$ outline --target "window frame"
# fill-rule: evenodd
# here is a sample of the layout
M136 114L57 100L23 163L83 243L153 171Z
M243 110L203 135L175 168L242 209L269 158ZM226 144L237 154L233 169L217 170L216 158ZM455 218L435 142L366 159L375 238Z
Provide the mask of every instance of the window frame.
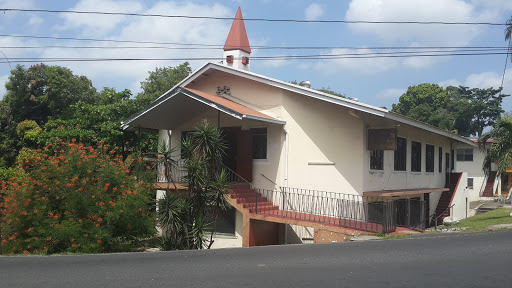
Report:
M438 154L439 152L438 159L439 163L438 164L438 172L441 173L443 172L443 150L441 146L439 146L438 149Z
M435 171L435 146L431 144L425 144L425 163L426 173L434 173ZM429 147L431 150L431 155L429 155ZM431 156L431 158L428 157Z
M461 149L456 149L456 161L459 162L473 162L474 160L474 149L472 148L459 148ZM471 151L471 153L468 152Z
M474 178L472 177L468 177L467 180L467 187L465 188L469 189L473 189L474 187ZM470 184L471 181L471 186Z
M421 173L422 171L422 144L421 142L412 140L411 143L411 154L410 152L411 158L411 172ZM415 149L419 149L419 151L415 151Z
M268 160L268 128L266 127L260 127L256 128L250 128L249 130L251 131L252 135L252 159L255 160ZM256 147L258 143L256 139L262 137L264 136L264 145L261 147L264 147L264 158L261 158L262 155L258 155L257 153ZM264 128L265 133L258 132L259 130L263 130Z
M377 171L383 171L384 169L384 150L371 150L369 151L370 163L370 170ZM376 163L373 163L374 158L380 160ZM377 165L372 165L373 164L371 163L376 164L380 167L374 167ZM373 154L377 154L378 155L373 155Z
M397 135L396 140L394 154L394 171L401 172L406 172L407 170L407 150L408 142L407 138L403 137L398 137ZM403 150L399 152L398 150L399 146L399 138L401 143L403 139L403 141L402 146Z

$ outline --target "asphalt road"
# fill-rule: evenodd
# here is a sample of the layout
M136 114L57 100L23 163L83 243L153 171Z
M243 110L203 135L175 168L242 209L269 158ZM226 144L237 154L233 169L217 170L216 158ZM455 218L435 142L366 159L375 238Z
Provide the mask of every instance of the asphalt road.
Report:
M195 287L494 287L512 287L512 230L471 234L422 235L405 239L324 244L296 245L212 250L96 255L35 257L0 257L0 287Z

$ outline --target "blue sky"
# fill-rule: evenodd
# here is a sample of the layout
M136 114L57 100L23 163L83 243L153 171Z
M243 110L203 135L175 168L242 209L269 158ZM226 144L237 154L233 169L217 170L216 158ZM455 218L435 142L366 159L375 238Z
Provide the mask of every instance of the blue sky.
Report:
M229 0L221 1L192 0L188 1L96 0L63 1L0 0L0 8L13 8L126 12L158 14L233 17L240 5L245 18L307 19L391 21L505 22L512 14L512 0L371 0L333 1ZM456 85L484 88L500 86L506 55L482 56L309 60L251 61L251 71L282 80L311 80L313 88L329 88L373 105L390 107L409 86L424 83L436 83L443 86ZM251 45L280 46L332 46L341 47L414 46L505 46L503 26L463 26L429 25L283 23L246 21L246 27ZM39 13L7 12L0 14L0 34L25 35L187 43L224 44L232 21L195 20L136 17ZM102 46L127 45L0 37L0 49L8 58L25 57L68 57L147 58L222 57L222 50L113 49L109 50L48 48L44 49L13 49L6 46L74 45ZM57 63L53 64L69 67L74 73L87 76L96 88L113 87L118 90L129 89L135 94L140 91L140 82L146 78L148 72L158 67L178 65L183 61L148 61L144 62ZM253 50L253 56L355 53L351 49L325 50ZM9 65L0 63L0 99L5 94L4 84L9 74ZM504 89L507 94L512 94L512 64L509 63ZM504 110L512 111L512 98L504 100ZM205 61L192 61L191 65L195 70Z

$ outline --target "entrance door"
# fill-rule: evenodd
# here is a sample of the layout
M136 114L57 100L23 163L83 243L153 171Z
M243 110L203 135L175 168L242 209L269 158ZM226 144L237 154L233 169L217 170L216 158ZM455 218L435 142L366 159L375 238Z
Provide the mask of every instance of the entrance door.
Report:
M225 156L223 162L224 165L233 171L237 172L237 139L240 132L240 127L228 127L222 129L223 135L223 139L227 147Z
M252 183L252 168L253 164L252 153L252 132L249 130L244 130L239 133L237 140L237 152L236 167L237 165L236 173L246 180Z

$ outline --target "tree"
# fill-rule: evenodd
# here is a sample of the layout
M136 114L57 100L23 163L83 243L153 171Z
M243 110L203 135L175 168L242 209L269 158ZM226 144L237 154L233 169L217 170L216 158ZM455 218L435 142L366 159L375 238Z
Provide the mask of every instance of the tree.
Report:
M496 120L503 111L501 107L503 98L509 96L501 94L501 89L488 88L488 89L471 88L460 86L458 87L450 86L445 89L436 84L429 84L425 83L417 86L411 86L400 98L399 103L393 105L392 111L415 119L459 134L465 136L476 135L481 136L484 128L493 125Z
M502 88L496 89L491 88L483 89L475 88L471 89L467 87L460 86L459 88L460 98L468 102L466 114L471 115L471 126L470 130L472 135L482 136L483 130L486 127L493 126L496 121L504 111L501 107L502 102L504 97L510 96L508 95L501 94Z
M399 103L392 105L392 111L418 120L438 127L440 123L440 117L435 116L435 112L440 110L446 107L447 99L447 95L446 90L436 84L423 83L416 86L412 86L408 88L407 92L400 96Z
M512 163L512 118L501 117L495 123L492 130L482 135L479 139L479 144L482 149L485 149L485 145L488 140L492 140L490 147L487 151L482 168L487 175L491 170L491 164L497 162L497 176L500 177L506 174L507 170Z
M197 126L195 131L182 143L183 155L185 161L187 193L183 193L167 191L165 197L158 202L159 211L158 216L163 231L162 248L166 250L183 249L195 249L210 248L213 243L213 236L215 229L210 233L210 241L206 238L208 219L212 219L215 224L219 212L228 206L225 196L227 189L227 175L221 168L222 159L225 154L226 147L219 129L206 123ZM165 166L165 174L170 184L176 181L169 172L172 168ZM161 152L161 160L170 158L173 149ZM175 165L172 159L167 164Z
M2 101L0 101L0 168L4 168L9 167L14 163L17 153L16 132L16 124L13 119L10 107Z
M15 122L20 122L24 120L34 120L41 124L46 122L49 117L54 117L62 114L71 105L75 104L80 101L88 101L96 92L91 82L87 77L74 75L68 68L57 66L50 66L43 64L37 64L26 69L20 65L13 69L6 85L6 94L3 101L8 105L13 112L13 117Z
M148 78L141 82L141 86L142 92L136 97L138 102L140 102L140 106L144 107L148 105L180 82L190 74L192 70L188 62L186 62L175 67L156 68L155 71L148 72L149 74Z

